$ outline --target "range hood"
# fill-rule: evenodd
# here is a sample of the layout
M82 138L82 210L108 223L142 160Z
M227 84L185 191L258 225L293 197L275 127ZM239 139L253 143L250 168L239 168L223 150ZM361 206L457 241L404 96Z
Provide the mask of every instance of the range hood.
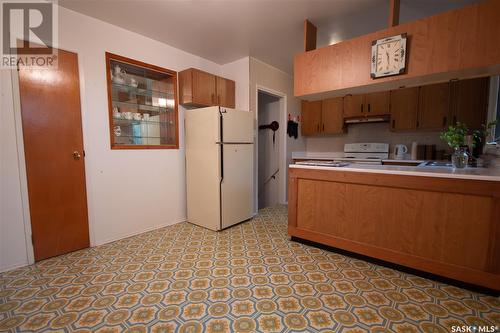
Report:
M385 115L381 116L365 117L352 118L346 119L343 121L347 124L367 123L378 122L388 122L390 117L391 116Z

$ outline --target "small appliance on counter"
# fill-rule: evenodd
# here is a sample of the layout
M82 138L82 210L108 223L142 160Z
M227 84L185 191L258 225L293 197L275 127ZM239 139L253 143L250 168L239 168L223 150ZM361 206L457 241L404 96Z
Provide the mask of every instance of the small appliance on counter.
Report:
M389 155L389 144L383 143L353 143L349 144L344 144L344 158L354 163L360 163L381 164L382 159L388 159Z
M401 160L405 159L405 155L408 151L408 147L402 144L398 144L394 146L394 153L395 159L400 160Z

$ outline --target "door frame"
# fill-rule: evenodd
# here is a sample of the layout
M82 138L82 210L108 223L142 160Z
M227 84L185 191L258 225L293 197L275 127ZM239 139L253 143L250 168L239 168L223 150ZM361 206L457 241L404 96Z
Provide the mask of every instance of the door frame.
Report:
M33 245L31 240L32 234L31 219L29 203L28 185L27 178L22 119L19 80L19 72L15 69L11 69L12 92L16 139L19 171L20 188L24 229L26 251L27 257L27 264L31 265L35 263ZM82 129L83 150L86 152L86 124L83 110L85 109L85 83L82 63L80 60L80 56L78 51L69 48L53 47L62 50L71 52L77 55L78 63L80 94L80 113ZM87 214L89 234L89 244L92 248L95 244L94 229L91 222L93 220L91 217L91 202L89 198L90 179L88 169L87 157L84 157L85 175L85 183L87 195Z
M278 137L279 149L279 168L280 168L278 180L278 186L279 190L278 201L281 204L287 204L286 182L287 168L286 162L287 158L286 132L285 125L287 122L287 94L262 85L256 84L255 105L255 115L256 125L258 128L258 119L259 109L258 105L259 91L273 96L279 98L280 104L279 118L281 133ZM255 158L254 167L255 171L254 184L255 188L254 199L254 208L255 214L257 214L258 208L258 195L259 191L258 184L258 135L255 136L255 152L254 154Z

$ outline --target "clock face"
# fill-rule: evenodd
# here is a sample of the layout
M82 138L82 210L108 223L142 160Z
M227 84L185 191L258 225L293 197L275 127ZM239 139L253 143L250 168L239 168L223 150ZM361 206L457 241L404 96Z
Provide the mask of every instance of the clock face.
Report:
M404 34L379 40L372 43L371 76L373 78L392 75L401 74L405 71L406 41L406 35Z
M377 46L377 72L389 71L394 70L399 70L401 65L400 63L401 59L400 55L401 47L401 40L389 42Z

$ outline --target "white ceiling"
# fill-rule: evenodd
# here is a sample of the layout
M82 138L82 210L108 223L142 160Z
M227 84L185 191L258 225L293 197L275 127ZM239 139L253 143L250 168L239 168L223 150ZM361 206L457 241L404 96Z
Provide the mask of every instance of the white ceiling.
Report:
M252 56L290 73L293 71L293 55L303 51L303 21L307 18L318 27L318 47L386 28L389 0L58 0L61 6L105 21L221 64L228 63L246 56ZM401 0L401 22L406 22L476 2L476 0Z

